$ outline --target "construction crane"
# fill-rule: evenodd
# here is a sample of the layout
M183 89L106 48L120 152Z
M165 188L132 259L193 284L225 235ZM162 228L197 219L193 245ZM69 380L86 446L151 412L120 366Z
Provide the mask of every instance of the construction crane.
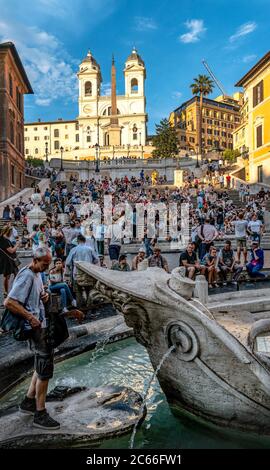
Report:
M226 93L222 85L218 80L210 68L206 61L206 60L203 59L202 62L205 67L212 78L222 93L223 97L227 96L226 95Z

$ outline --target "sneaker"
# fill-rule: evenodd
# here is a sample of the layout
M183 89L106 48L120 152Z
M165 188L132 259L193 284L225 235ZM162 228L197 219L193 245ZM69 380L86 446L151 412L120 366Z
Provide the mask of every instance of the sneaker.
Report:
M26 396L19 406L19 411L22 413L27 414L34 415L36 411L36 402L35 398L29 398Z
M49 415L45 408L44 410L40 411L36 411L34 417L33 426L39 428L49 430L56 430L60 428L60 423L59 423L55 420L49 416Z

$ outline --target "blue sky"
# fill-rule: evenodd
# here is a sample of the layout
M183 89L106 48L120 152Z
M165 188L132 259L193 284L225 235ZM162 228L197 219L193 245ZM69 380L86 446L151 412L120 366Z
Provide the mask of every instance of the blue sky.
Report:
M157 122L191 96L189 86L193 79L200 73L206 73L201 61L205 58L224 87L227 93L233 93L236 81L270 49L270 0L173 0L169 1L161 0L61 0L0 0L0 41L12 40L18 49L35 92L35 96L27 96L25 100L25 120L29 122L40 118L44 120L53 120L59 117L66 119L74 119L78 113L77 99L78 95L76 73L80 62L89 48L101 67L103 78L103 93L109 90L111 55L115 55L117 71L117 93L122 94L124 90L124 78L122 72L126 58L135 44L147 67L146 93L149 118L148 132L153 134ZM213 98L219 94L219 89L214 89Z

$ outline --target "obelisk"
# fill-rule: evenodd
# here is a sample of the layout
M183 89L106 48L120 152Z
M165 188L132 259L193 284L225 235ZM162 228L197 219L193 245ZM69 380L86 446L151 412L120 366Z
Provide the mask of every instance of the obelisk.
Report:
M109 139L109 144L110 146L114 146L121 145L121 126L119 126L119 123L117 113L117 108L116 85L116 70L115 65L114 56L112 57L111 78L111 112L110 123L108 127Z

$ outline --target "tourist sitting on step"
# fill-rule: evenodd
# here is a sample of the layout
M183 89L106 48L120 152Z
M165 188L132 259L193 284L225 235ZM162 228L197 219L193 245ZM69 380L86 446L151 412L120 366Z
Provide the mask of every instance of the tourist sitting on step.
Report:
M263 278L266 276L264 274L260 272L263 268L264 264L264 252L262 248L261 249L258 241L253 241L251 246L250 255L250 261L246 266L247 271L250 277L255 278L253 277L258 277Z
M123 254L119 256L119 260L118 261L114 261L111 267L112 270L121 271L130 271L130 267L128 263L127 262L127 256L124 254Z
M63 312L68 312L68 304L76 308L76 301L73 297L70 289L68 285L64 280L64 269L62 259L57 257L54 261L54 266L49 272L49 289L51 293L57 293L61 295L61 301Z
M221 278L223 282L223 285L226 285L233 281L237 281L238 278L244 267L239 266L236 262L235 256L231 246L231 240L226 240L224 248L222 248L219 255L218 266Z
M181 253L179 260L179 266L184 266L186 269L186 276L190 278L190 279L194 279L196 274L200 274L204 275L206 268L203 264L202 266L199 261L196 253L194 249L194 245L193 243L189 243L186 249L183 253Z
M154 254L148 258L148 263L149 267L158 267L163 269L167 272L169 272L168 262L167 261L165 257L161 255L161 248L157 245L155 245L153 249Z
M206 271L208 280L209 288L218 287L217 285L218 265L218 261L217 250L215 246L211 246L210 249L209 253L206 253L202 261L202 264L206 267Z
M133 258L132 263L132 270L134 270L138 271L138 266L143 260L144 262L146 251L144 247L140 247L140 248L137 255Z

